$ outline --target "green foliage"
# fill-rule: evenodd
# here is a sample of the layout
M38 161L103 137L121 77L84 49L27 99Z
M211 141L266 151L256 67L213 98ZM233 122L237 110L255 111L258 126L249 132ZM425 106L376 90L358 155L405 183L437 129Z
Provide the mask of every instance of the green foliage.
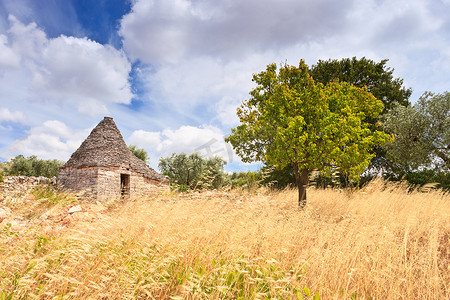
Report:
M398 105L384 117L384 128L396 136L394 142L386 144L387 157L394 163L394 171L399 170L405 172L416 170L421 167L438 167L445 170L450 170L450 93L446 92L442 94L434 94L426 92L418 101L414 106L403 107Z
M278 189L282 189L288 187L296 187L296 180L294 171L292 166L289 165L281 169L267 166L263 166L262 170L266 175L263 180L263 184L271 186Z
M408 100L412 93L412 89L403 87L403 79L399 78L394 78L393 73L394 69L386 67L387 59L381 60L379 63L364 57L360 59L354 58L344 58L340 60L335 59L323 60L319 60L316 65L311 66L310 70L310 74L316 82L320 82L326 84L336 79L341 82L347 82L357 87L367 87L368 91L374 95L378 99L382 101L384 105L384 112L390 110L395 104L399 104L405 106L409 104Z
M446 190L450 190L450 172L445 172L440 170L432 169L423 169L425 170L409 171L401 171L397 173L388 174L387 177L390 181L406 181L410 184L412 188L418 188L428 184L432 183L436 184L435 188Z
M247 172L234 172L230 175L230 179L232 188L241 187L239 188L244 188L250 190L256 190L260 185L263 179L262 173L261 172L253 171L249 171Z
M243 102L237 113L241 123L225 140L230 143L245 162L262 161L271 166L282 168L289 166L293 167L299 192L299 200L302 206L306 198L305 187L308 182L309 173L314 170L330 174L337 169L351 179L357 178L366 168L374 155L370 153L374 145L381 145L389 140L389 136L382 131L373 128L370 123L365 122L365 118L376 118L383 108L383 104L364 88L358 88L345 82L332 81L326 85L317 82L309 75L307 65L301 60L298 67L286 65L281 67L278 72L276 64L268 65L266 71L253 75L253 81L258 85L250 92L251 98Z
M226 175L223 171L223 168L226 162L221 157L208 158L204 158L198 153L193 153L189 155L185 153L178 154L174 153L169 157L161 158L159 164L159 168L163 174L169 177L172 183L174 183L178 190L182 191L186 189L217 189L226 184Z
M35 156L30 156L26 158L22 155L19 155L14 158L7 164L5 164L4 168L4 172L6 175L19 176L43 176L49 178L56 176L58 176L59 168L65 163L58 160L45 160L39 159Z
M148 154L145 149L141 148L137 148L137 146L135 145L129 145L128 147L131 152L138 158L147 163L147 162L149 158Z
M397 104L405 106L409 104L409 98L412 92L412 88L405 88L403 85L403 79L393 77L394 69L387 67L387 59L376 62L364 57L360 59L351 58L320 60L314 65L309 68L309 73L316 82L320 82L325 85L334 80L341 82L346 82L360 88L367 87L368 91L373 94L376 98L382 101L384 105L383 113L388 111ZM293 167L289 166L280 170L272 170L270 180L277 182L276 187L284 187L291 184L295 184L295 179ZM377 155L372 158L370 167L378 169L387 167L385 166L390 163L385 159L385 150L378 146L374 146L372 152ZM369 116L364 120L372 125L372 129L377 130L377 118ZM331 182L332 178L327 176L321 175L323 179Z

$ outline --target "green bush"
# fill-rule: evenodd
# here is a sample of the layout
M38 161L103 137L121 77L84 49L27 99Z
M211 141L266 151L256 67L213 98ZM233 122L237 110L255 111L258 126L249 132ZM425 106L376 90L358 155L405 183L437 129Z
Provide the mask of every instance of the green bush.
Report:
M30 156L26 158L22 155L18 155L12 159L5 167L4 172L6 175L19 176L43 176L49 178L56 176L58 176L59 168L65 163L58 160L45 160L39 159L35 156Z
M436 187L442 189L446 190L450 190L450 172L445 172L437 170L431 169L425 169L418 171L400 172L397 174L389 174L387 177L388 180L393 181L398 181L405 180L410 184L412 188L420 188L426 184L433 183L437 183Z
M253 171L249 171L247 172L233 172L230 176L231 186L234 188L238 187L245 188L249 190L252 190L257 188L260 187L262 183L263 177L261 172Z

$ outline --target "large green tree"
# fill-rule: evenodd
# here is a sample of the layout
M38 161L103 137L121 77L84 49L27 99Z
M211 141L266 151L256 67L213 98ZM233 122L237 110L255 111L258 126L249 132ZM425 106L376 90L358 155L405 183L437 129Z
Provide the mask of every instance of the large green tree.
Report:
M173 153L170 157L160 158L159 167L163 174L169 177L174 184L191 189L201 188L212 189L216 189L222 187L226 179L225 173L223 172L223 168L226 162L221 157L204 158L198 153L187 154L183 153L179 154Z
M400 171L410 171L422 167L438 167L441 169L450 170L450 93L434 94L427 92L412 106L402 106L398 105L384 116L384 128L395 135L395 139L393 143L386 144L387 156L395 165Z
M337 169L353 178L365 170L373 156L371 152L373 146L383 144L391 138L385 133L374 129L364 120L369 117L375 118L383 109L383 104L364 88L358 88L345 82L333 81L325 85L315 82L309 73L307 65L301 60L298 67L285 65L278 70L276 64L270 64L265 71L253 75L253 80L257 85L250 93L251 97L239 107L237 113L241 123L225 140L230 143L245 162L262 161L269 165L281 168L291 165L294 171L299 194L299 204L302 208L306 203L306 189L311 171L316 170L330 173Z
M382 114L387 112L397 104L404 106L409 105L409 99L412 92L412 88L405 88L403 84L403 79L394 77L393 73L394 69L387 66L388 58L377 62L363 57L359 59L355 57L351 58L320 60L309 68L309 73L316 82L320 82L325 85L333 81L346 82L361 88L366 87L377 99L382 101L384 106ZM276 170L270 173L270 179L278 182L280 186L287 185L295 182L295 178L292 166L287 166L282 170ZM375 146L373 150L374 155L369 168L373 168L377 173L380 169L390 167L391 163L386 157L385 150L381 147ZM376 130L378 127L378 118L367 116L364 121L371 123L371 129Z

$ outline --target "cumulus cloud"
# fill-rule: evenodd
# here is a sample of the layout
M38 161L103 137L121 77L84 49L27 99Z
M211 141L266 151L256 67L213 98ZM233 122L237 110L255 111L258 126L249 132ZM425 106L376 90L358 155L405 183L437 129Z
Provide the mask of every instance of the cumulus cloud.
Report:
M3 107L0 106L0 123L5 122L25 123L27 122L26 118L23 112L19 111L11 111L7 108Z
M189 153L198 152L205 157L221 156L227 162L239 161L230 144L224 142L224 134L218 127L204 125L199 127L189 126L182 126L177 129L166 129L162 131L151 132L142 130L134 131L128 140L129 143L145 149L149 152L151 165L156 167L160 157L165 157L169 156L173 153Z
M142 130L137 130L132 133L132 134L129 139L129 143L141 147L148 149L152 149L154 151L159 152L162 150L161 139L161 132L150 132Z
M346 0L337 2L328 0L308 1L287 0L279 1L263 1L259 0L239 1L200 1L178 0L152 1L138 0L133 3L132 12L122 19L120 33L123 37L125 48L130 54L132 58L138 58L148 63L155 64L167 62L175 63L184 56L199 55L209 55L223 59L233 59L257 52L263 52L270 48L278 49L298 43L307 43L316 36L326 36L337 31L343 25L341 21L347 9L353 2Z
M22 77L26 82L15 83L28 88L28 100L57 102L62 103L70 103L76 106L79 112L86 115L94 115L108 112L107 105L111 103L119 103L130 104L133 95L129 81L129 73L131 69L131 64L124 53L107 45L102 45L86 38L67 37L62 35L56 38L47 38L44 32L34 23L26 25L17 20L14 16L9 16L11 25L8 31L8 36L0 35L0 65L5 61L9 61L11 66L30 72L32 78ZM0 82L8 80L3 75Z
M12 146L10 150L15 153L19 153L26 156L35 155L43 159L57 159L65 161L69 159L70 155L78 148L89 133L91 129L81 130L74 130L69 128L65 123L55 120L49 120L38 126L32 128L27 132L27 136L24 138L15 142Z
M194 117L200 117L199 123L205 123L218 122L225 126L236 125L237 119L235 115L236 107L243 100L248 98L248 94L253 87L252 72L263 70L273 56L254 55L241 61L235 61L223 62L218 59L206 57L195 57L174 65L167 64L159 66L157 70L143 73L143 80L147 82L150 98L156 99L165 105L170 104L172 109ZM210 117L205 119L206 112ZM226 114L232 112L231 116Z
M13 51L13 50L8 43L8 39L6 35L0 34L0 68L15 67L19 66L20 60L20 58L18 54Z
M196 105L204 105L224 127L235 124L235 118L225 115L232 110L231 106L248 97L251 86L251 73L263 70L268 63L286 61L290 64L297 64L302 57L311 65L321 59L365 56L373 60L390 59L389 65L396 69L395 75L404 78L405 82L420 92L424 88L420 73L427 69L426 76L436 78L432 87L443 87L447 84L443 75L450 66L448 62L448 39L443 41L449 28L448 15L450 7L442 2L431 5L428 1L416 0L376 1L296 1L292 0L274 1L208 1L178 0L156 1L134 0L131 12L122 18L119 32L123 39L124 49L131 58L152 65L150 73L145 74L151 97L172 103L182 110L195 114ZM431 58L423 53L438 53Z

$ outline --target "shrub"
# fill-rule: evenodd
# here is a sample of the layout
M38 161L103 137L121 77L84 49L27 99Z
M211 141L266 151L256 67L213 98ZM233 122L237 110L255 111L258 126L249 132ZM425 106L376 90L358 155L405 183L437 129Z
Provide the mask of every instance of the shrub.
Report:
M18 155L12 159L9 164L5 166L4 173L8 175L17 176L43 176L49 178L53 177L58 175L59 169L63 164L64 162L57 160L45 160L39 159L35 156L30 156L26 158L22 155Z

